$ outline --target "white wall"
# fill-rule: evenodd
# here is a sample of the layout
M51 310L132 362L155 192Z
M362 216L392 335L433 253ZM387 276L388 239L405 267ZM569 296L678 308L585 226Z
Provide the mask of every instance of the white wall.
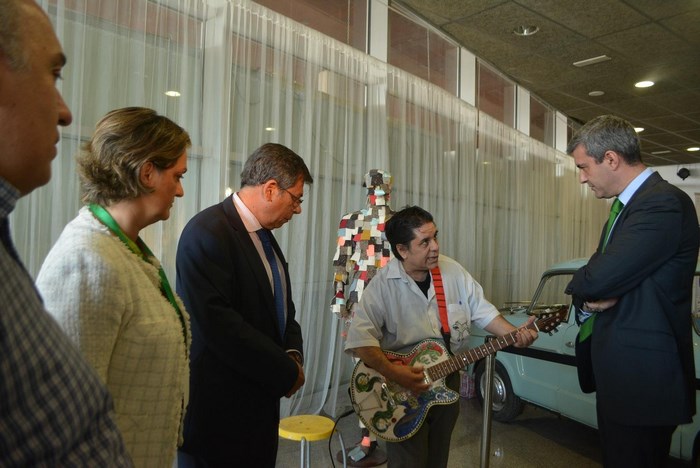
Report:
M700 164L688 164L686 165L680 165L660 166L652 168L655 170L665 179L669 182L685 191L695 203L696 199L696 194L700 194ZM690 176L683 180L677 175L678 170L683 167L684 167L690 170Z

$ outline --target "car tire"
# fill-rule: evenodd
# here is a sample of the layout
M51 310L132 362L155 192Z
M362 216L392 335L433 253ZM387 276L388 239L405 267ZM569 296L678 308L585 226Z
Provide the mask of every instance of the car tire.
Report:
M512 386L511 381L505 368L500 362L496 361L494 373L494 389L492 393L492 418L497 421L502 422L510 422L523 412L524 402L514 393ZM483 407L484 400L483 396L486 387L486 367L484 361L477 366L475 373L475 377L477 398Z

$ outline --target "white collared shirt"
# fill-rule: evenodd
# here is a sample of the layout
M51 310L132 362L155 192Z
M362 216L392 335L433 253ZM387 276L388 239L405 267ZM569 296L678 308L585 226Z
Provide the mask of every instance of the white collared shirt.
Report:
M647 168L643 171L629 183L627 187L619 194L617 198L624 204L623 209L620 213L624 210L630 200L639 188L654 172L651 168ZM618 214L608 236L609 237L613 231L617 222L619 218L619 214Z

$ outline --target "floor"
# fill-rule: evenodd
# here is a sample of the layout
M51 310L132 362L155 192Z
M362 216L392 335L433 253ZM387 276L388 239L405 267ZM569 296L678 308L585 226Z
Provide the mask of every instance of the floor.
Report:
M528 468L552 467L581 468L602 466L597 431L586 426L558 416L545 410L527 404L522 414L513 422L506 424L493 421L488 463L482 465L480 456L483 414L477 398L460 400L460 418L452 434L449 467L479 467ZM328 440L311 443L311 467L339 467L343 465L334 458L340 450L338 438L333 437L331 451L333 458L329 455ZM277 462L277 468L291 468L299 466L299 442L280 440ZM356 417L351 415L340 420L337 427L347 445L354 445L359 439L360 433ZM689 468L687 464L672 459L667 468Z

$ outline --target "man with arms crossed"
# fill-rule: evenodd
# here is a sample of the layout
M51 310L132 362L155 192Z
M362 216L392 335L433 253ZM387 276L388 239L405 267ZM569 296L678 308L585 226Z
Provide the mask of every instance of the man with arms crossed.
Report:
M579 170L580 182L589 186L597 198L618 198L613 205L615 210L603 230L598 248L585 266L575 273L566 290L571 295L583 322L577 341L577 359L580 376L589 377L581 381L584 392L596 390L598 425L603 451L603 462L606 467L665 467L673 432L677 425L690 422L695 410L695 380L691 321L692 283L698 255L699 236L697 215L690 197L642 164L639 140L632 125L621 118L607 115L595 118L582 127L568 145L567 152L572 155Z

